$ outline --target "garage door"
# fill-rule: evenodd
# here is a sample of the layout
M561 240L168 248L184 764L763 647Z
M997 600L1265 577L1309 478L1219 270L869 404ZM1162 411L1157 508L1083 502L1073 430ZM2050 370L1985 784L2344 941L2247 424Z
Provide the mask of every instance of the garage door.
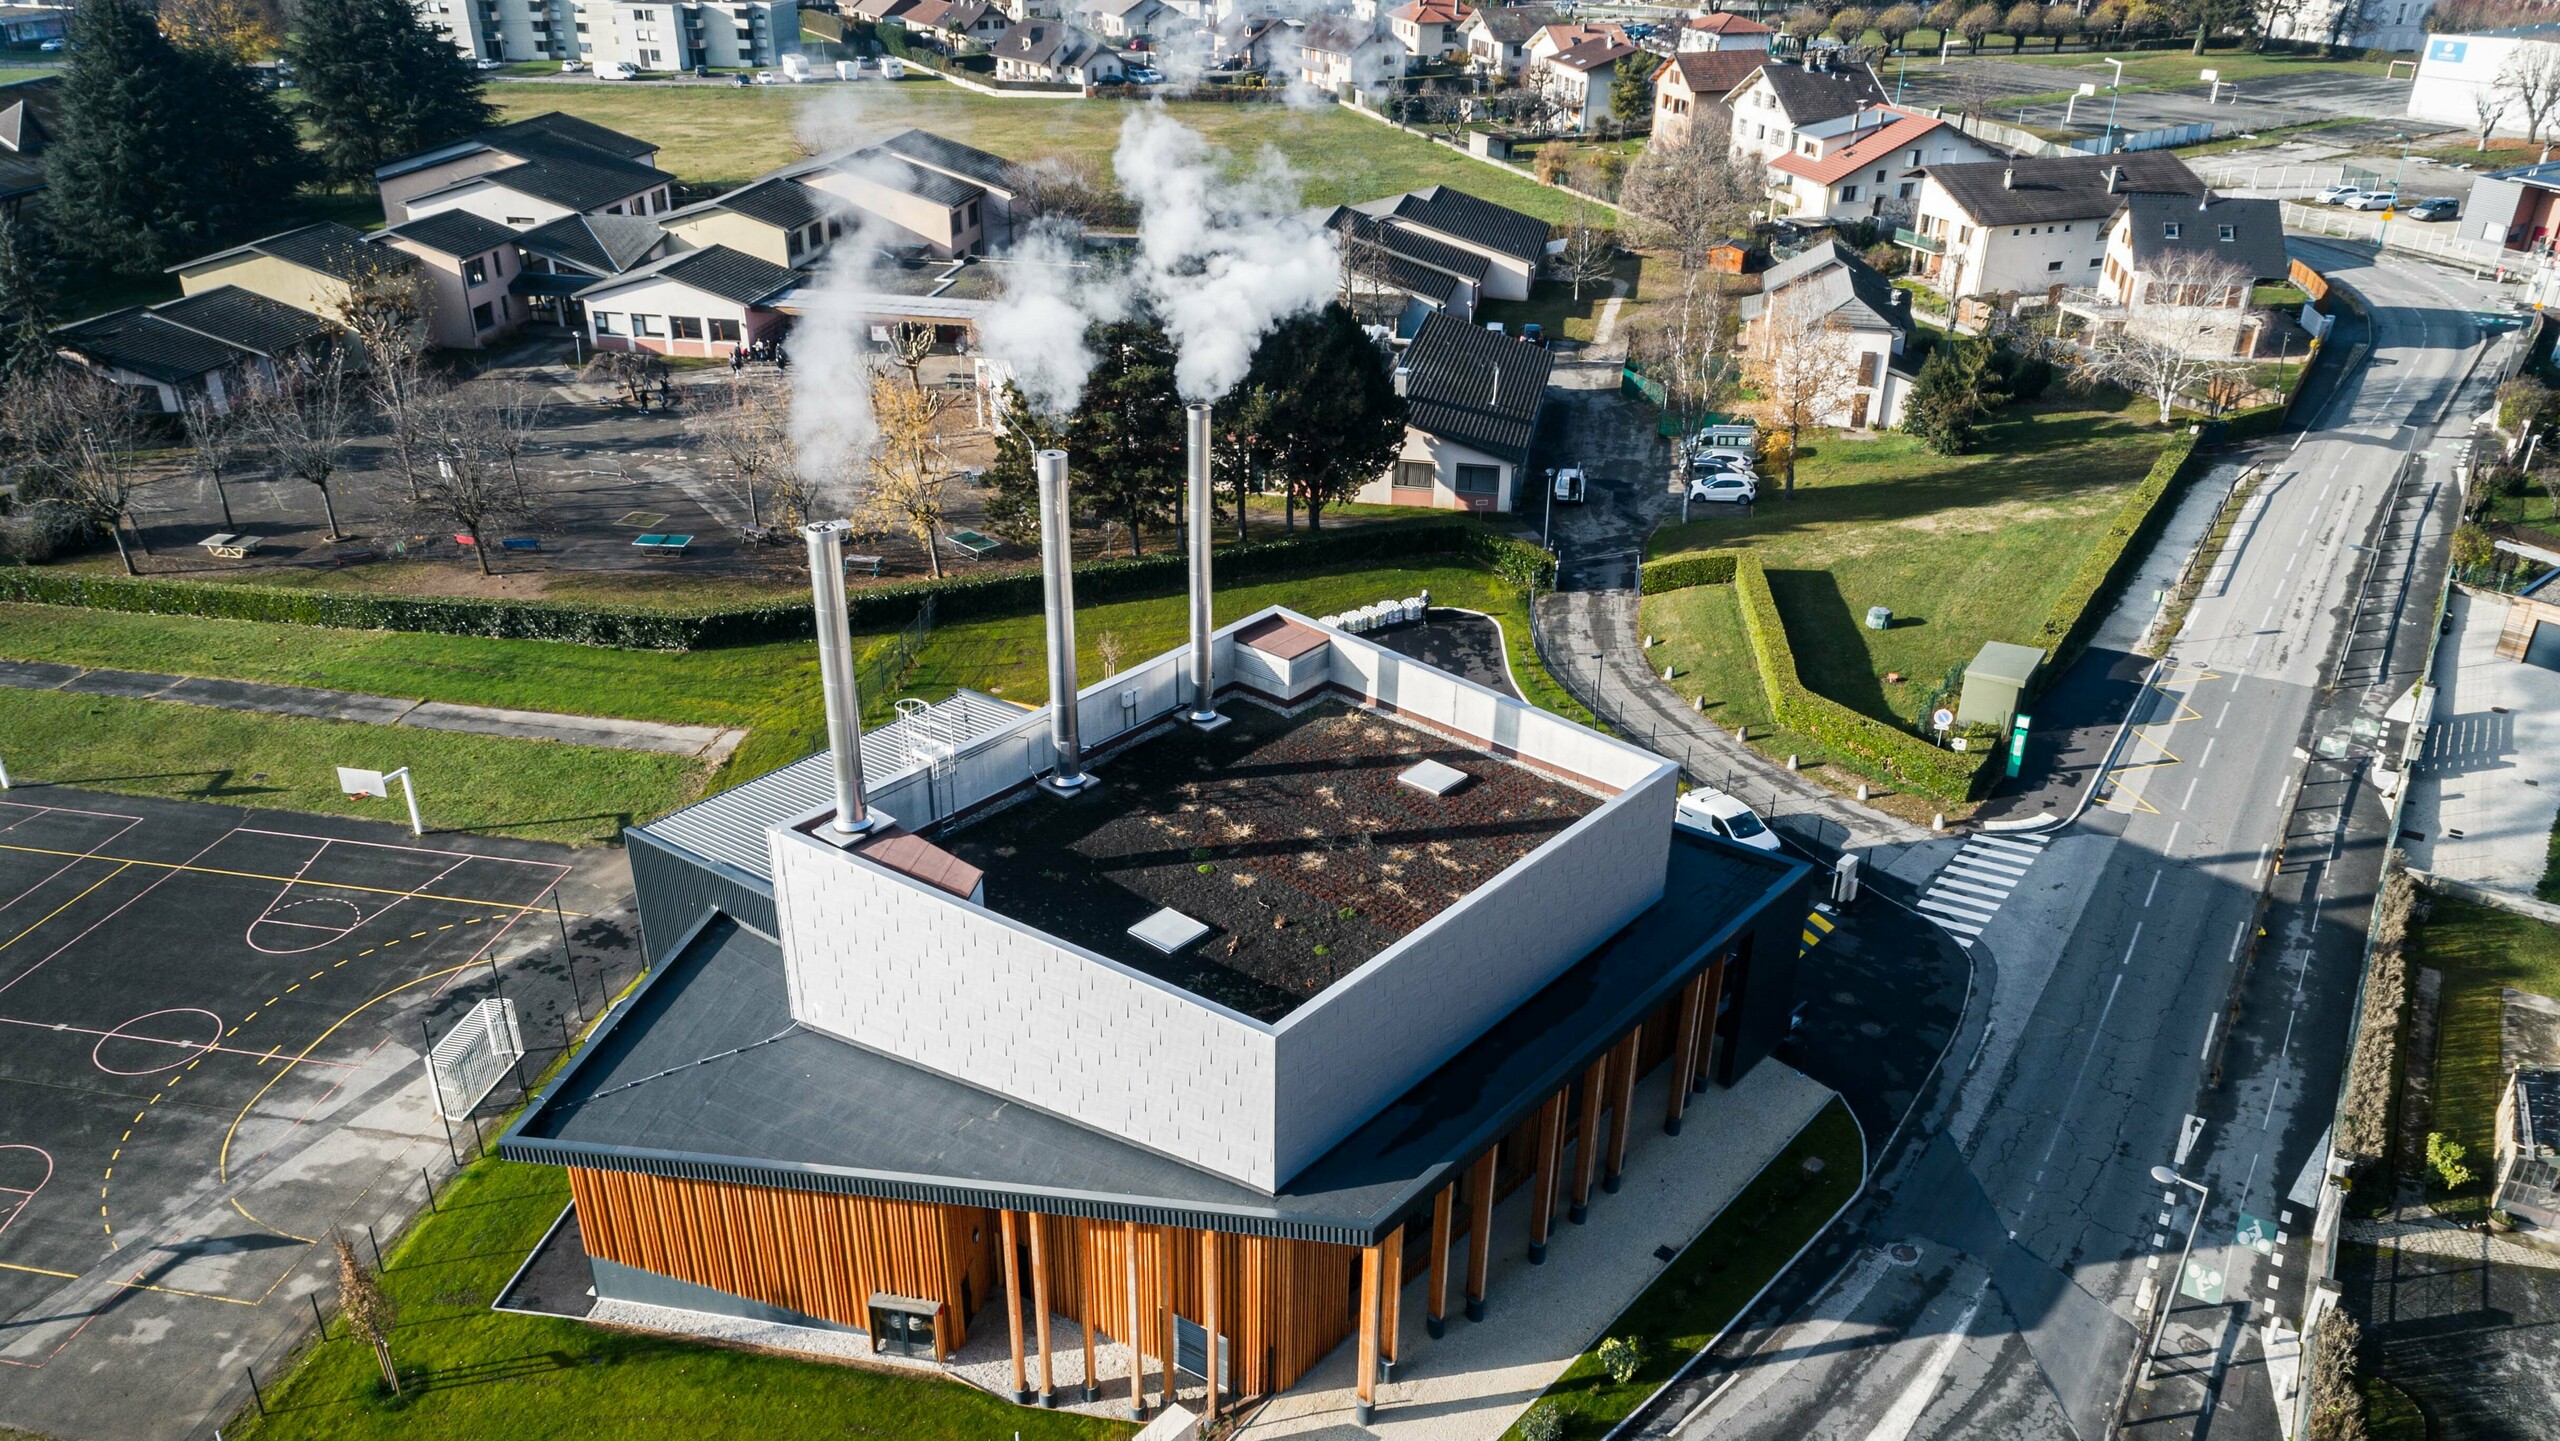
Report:
M2538 621L2535 626L2524 657L2526 663L2560 672L2560 626L2548 621Z

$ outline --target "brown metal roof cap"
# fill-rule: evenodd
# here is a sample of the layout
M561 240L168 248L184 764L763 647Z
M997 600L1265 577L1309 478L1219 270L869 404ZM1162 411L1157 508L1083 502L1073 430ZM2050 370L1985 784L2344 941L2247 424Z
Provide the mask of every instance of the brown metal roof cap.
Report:
M923 838L894 824L884 824L871 836L850 848L853 854L965 900L973 898L984 877L982 871Z
M1292 660L1309 653L1328 643L1328 638L1321 631L1279 615L1272 615L1238 632L1236 638L1239 642L1283 660Z

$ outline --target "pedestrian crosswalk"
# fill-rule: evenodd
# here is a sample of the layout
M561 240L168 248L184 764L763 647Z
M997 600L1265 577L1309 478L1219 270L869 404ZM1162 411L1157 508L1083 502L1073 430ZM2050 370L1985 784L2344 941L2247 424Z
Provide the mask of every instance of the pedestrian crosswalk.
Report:
M1980 936L2001 905L2043 852L2048 839L2042 835L1981 835L1970 838L1937 876L1917 904L1917 909L1968 948Z

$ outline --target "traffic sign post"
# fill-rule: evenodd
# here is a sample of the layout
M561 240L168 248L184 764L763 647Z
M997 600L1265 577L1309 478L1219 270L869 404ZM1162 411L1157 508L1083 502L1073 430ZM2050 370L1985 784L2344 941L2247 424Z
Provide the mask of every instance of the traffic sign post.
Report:
M1937 732L1941 745L1946 744L1946 734L1954 724L1955 717L1953 711L1941 705L1933 711L1930 718L1932 727Z

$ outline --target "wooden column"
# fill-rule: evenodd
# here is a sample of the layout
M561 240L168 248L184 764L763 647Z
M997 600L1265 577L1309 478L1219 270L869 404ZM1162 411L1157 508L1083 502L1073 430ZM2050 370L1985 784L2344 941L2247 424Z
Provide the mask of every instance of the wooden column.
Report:
M1720 1004L1726 962L1720 957L1706 969L1702 978L1702 1000L1698 1042L1696 1046L1694 1090L1705 1091L1712 1075L1717 1025L1717 1009Z
M1680 1132L1692 1078L1696 1071L1696 1046L1699 1007L1705 979L1701 976L1692 979L1681 991L1666 1117L1664 1127L1666 1134L1677 1136Z
M1174 1233L1171 1227L1156 1228L1158 1259L1157 1304L1153 1318L1157 1323L1161 1362L1160 1379L1161 1405L1171 1407L1176 1401L1174 1318Z
M1094 1241L1095 1227L1080 1223L1077 1232L1082 1243L1081 1250L1078 1321L1082 1337L1083 1385L1081 1398L1086 1405L1098 1401L1100 1394L1096 1371L1093 1311L1098 1291L1105 1282L1093 1262L1099 1253Z
M1641 1033L1640 1025L1623 1039L1611 1058L1610 1087L1610 1106L1611 1116L1603 1186L1610 1195L1618 1192L1624 1167Z
M1467 1318L1476 1323L1484 1320L1495 1187L1500 1147L1498 1143L1476 1160L1470 1180L1471 1213L1465 1306Z
M1543 1264L1552 1226L1566 1092L1561 1089L1548 1098L1540 1113L1538 1149L1531 1202L1531 1236L1527 1257L1532 1264Z
M1032 1398L1027 1386L1020 1265L1014 1212L1005 1210L1000 1212L1000 1239L1005 1268L1004 1274L1011 1359L1011 1375L1014 1398L1018 1404L1027 1404Z
M1126 1266L1127 1322L1123 1339L1131 1352L1130 1389L1131 1415L1144 1421L1147 1411L1143 1389L1143 1338L1145 1331L1141 1321L1138 1251L1138 1228L1135 1222L1123 1222L1124 1251Z
M1379 1357L1379 1328L1383 1271L1382 1246L1369 1246L1361 1251L1355 1414L1355 1423L1366 1427L1374 1416L1376 1379Z
M1607 1089L1608 1057L1606 1052L1587 1067L1584 1077L1584 1092L1575 1150L1569 1218L1574 1225L1586 1222L1590 1190L1595 1176L1600 1148L1600 1118Z
M1045 1216L1039 1213L1026 1213L1032 1266L1038 1352L1039 1400L1042 1406L1054 1406L1052 1330L1048 1272L1045 1249Z
M1203 1230L1201 1234L1202 1254L1201 1258L1204 1323L1207 1335L1206 1382L1206 1418L1214 1420L1220 1413L1219 1344L1222 1323L1219 1269L1219 1238L1216 1232Z
M1383 1241L1385 1278L1381 1322L1381 1354L1384 1378L1392 1380L1394 1367L1400 1361L1401 1293L1404 1277L1404 1226L1400 1224Z
M1443 1186L1434 1198L1428 1258L1428 1274L1426 1296L1426 1325L1429 1336L1436 1340L1445 1334L1449 1252L1452 1236L1456 1182L1452 1180Z

